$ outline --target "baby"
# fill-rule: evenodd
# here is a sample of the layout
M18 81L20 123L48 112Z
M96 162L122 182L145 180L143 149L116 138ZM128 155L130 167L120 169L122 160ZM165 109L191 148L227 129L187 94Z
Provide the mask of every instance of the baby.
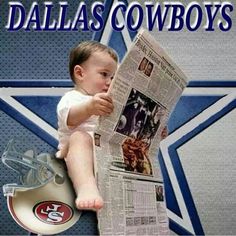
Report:
M77 209L85 209L98 210L102 208L104 203L97 187L93 171L93 143L92 134L98 122L98 116L108 116L113 110L113 103L111 98L107 93L109 86L117 68L118 58L116 53L110 48L97 42L89 41L80 44L71 51L70 56L69 68L71 78L74 83L74 88L63 96L59 103L57 108L59 143L57 157L65 159L69 175L71 179L77 196L75 201Z

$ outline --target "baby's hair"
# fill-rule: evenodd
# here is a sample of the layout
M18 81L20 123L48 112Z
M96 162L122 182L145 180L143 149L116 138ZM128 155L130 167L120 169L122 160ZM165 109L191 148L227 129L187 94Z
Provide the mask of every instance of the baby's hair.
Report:
M115 51L111 48L98 42L94 41L84 41L71 50L70 54L69 63L69 68L70 76L73 82L75 82L74 79L74 68L76 65L80 65L84 62L89 59L90 56L95 52L107 52L117 63L118 61L118 57Z

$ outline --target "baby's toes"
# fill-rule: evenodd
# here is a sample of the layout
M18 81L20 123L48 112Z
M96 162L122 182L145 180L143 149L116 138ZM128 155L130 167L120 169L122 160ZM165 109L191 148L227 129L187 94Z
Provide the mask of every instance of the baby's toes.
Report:
M104 204L102 199L98 198L99 199L95 199L94 204L94 208L98 210L102 208Z

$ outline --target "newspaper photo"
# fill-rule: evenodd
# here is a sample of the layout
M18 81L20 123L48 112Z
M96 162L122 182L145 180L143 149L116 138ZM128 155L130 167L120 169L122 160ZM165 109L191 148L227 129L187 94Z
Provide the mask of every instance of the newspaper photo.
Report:
M97 128L94 139L95 145L95 173L98 185L104 201L104 208L98 212L98 223L100 235L169 235L168 219L165 202L163 180L157 157L157 154L163 131L166 129L168 117L179 99L183 91L187 84L187 79L183 73L158 44L156 40L146 31L142 29L137 35L122 62L108 91L112 97L114 105L114 110L111 115L100 120L100 124Z

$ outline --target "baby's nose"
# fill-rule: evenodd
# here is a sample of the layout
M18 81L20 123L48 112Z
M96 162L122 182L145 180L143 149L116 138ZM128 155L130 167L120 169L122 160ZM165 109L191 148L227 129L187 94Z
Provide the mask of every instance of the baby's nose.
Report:
M113 77L108 77L106 81L106 84L109 85L110 85L111 82Z

